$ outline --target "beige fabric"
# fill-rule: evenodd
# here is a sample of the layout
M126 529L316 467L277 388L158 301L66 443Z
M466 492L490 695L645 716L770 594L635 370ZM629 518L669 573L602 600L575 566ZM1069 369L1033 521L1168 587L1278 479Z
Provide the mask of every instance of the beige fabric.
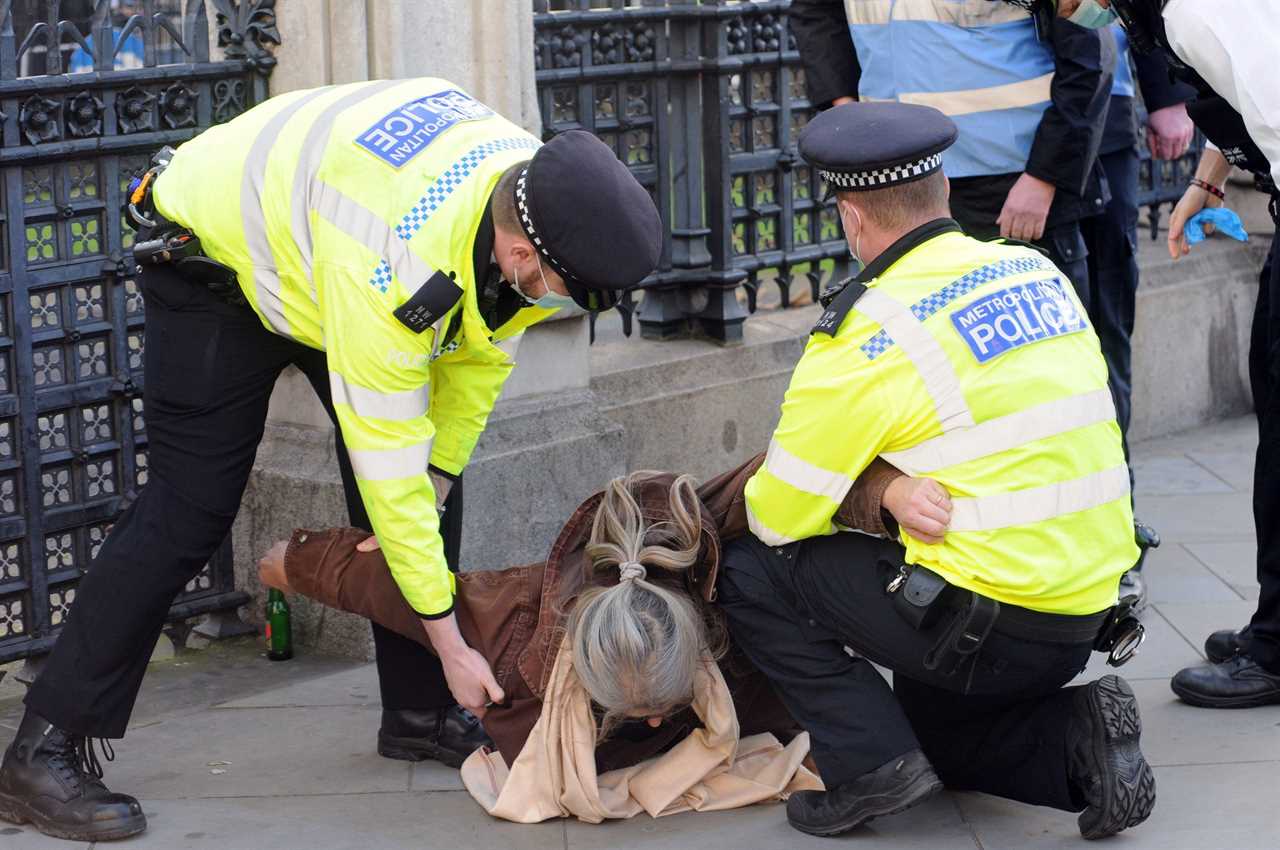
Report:
M526 824L569 815L594 824L607 819L630 818L643 811L655 817L681 812L722 810L782 799L797 790L822 790L821 780L801 764L810 749L806 732L784 747L771 733L741 739L731 696L717 665L712 660L704 664L697 680L693 708L705 724L663 755L634 766L597 776L594 755L596 731L589 698L573 671L570 653L563 643L555 662L539 719L511 769L498 753L478 749L460 768L464 785L481 806L492 816Z

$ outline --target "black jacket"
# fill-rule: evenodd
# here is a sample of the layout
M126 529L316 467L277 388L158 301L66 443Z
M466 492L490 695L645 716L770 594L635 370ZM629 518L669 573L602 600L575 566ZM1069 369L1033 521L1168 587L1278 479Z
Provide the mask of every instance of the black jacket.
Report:
M1113 39L1108 33L1088 30L1055 18L1046 34L1055 57L1055 72L1051 90L1052 103L1043 116L1024 171L1058 188L1046 227L1051 227L1099 213L1108 199L1097 157L1113 78L1115 52ZM814 105L825 109L836 96L856 96L860 72L842 0L793 0L789 20L804 66L809 97ZM1019 173L952 180L953 212L967 229L979 230L978 223L993 225L1008 193Z

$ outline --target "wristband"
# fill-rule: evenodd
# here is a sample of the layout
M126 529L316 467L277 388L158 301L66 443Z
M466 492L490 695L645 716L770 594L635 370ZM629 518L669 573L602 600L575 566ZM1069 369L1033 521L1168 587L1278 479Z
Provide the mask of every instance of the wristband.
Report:
M1202 189L1221 200L1225 201L1225 194L1222 189L1198 177L1192 177L1191 184Z

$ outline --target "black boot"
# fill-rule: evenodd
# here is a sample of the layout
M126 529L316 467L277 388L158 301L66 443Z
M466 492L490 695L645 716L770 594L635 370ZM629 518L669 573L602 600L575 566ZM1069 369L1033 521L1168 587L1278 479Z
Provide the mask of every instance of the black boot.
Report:
M456 769L472 752L481 747L492 747L492 742L484 731L479 719L458 705L432 710L383 710L381 727L378 737L378 753L384 757L409 761L437 760Z
M1075 710L1068 733L1070 779L1086 807L1077 820L1080 831L1085 839L1103 838L1139 824L1149 817L1155 802L1155 777L1139 748L1141 724L1136 697L1126 681L1116 675L1108 675L1078 690L1075 699Z
M1280 703L1280 673L1273 673L1262 667L1246 652L1241 652L1224 661L1185 668L1177 673L1171 681L1171 688L1182 701L1195 706L1211 708L1248 708Z
M854 780L827 791L803 791L792 794L787 804L788 821L796 829L816 836L834 836L848 831L876 817L898 813L923 802L943 788L942 783L921 750L913 750Z
M1228 660L1237 654L1246 651L1249 643L1249 627L1239 630L1222 630L1212 633L1206 640L1204 646L1206 656L1209 662L1216 664Z
M58 838L86 842L121 839L143 832L148 824L138 801L129 795L111 793L102 782L103 773L92 742L85 737L70 735L27 710L16 736L0 764L0 819L18 824L30 823L43 833ZM103 743L109 761L113 756L108 744Z

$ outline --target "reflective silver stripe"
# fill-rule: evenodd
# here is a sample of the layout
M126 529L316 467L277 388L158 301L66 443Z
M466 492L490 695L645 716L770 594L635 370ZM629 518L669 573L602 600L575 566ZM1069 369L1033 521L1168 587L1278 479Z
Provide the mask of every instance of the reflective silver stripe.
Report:
M853 483L852 479L845 475L827 470L812 464L790 453L775 440L770 443L765 460L764 467L769 473L794 488L813 495L823 496L836 502L841 502Z
M398 421L405 421L419 418L427 414L429 403L429 387L425 386L411 390L393 393L378 392L348 381L336 372L330 372L330 383L333 403L349 405L359 417Z
M955 370L942 346L911 312L908 306L898 302L883 292L873 287L867 290L859 299L854 308L881 325L914 365L934 403L935 411L945 432L955 428L973 426L974 420L966 402Z
M257 307L276 331L286 336L290 333L289 323L285 317L281 292L281 283L268 237L266 220L262 205L262 194L269 155L285 125L304 106L329 91L327 87L309 92L290 103L273 116L259 132L252 144L245 162L240 195L242 221L247 249L253 269L254 293Z
M916 476L1007 451L1029 443L1116 418L1111 391L1104 389L1059 399L979 423L971 427L953 430L902 451L881 453L882 458L907 474Z
M770 546L779 546L794 542L793 538L786 537L773 531L760 522L748 502L747 509L747 517L749 529L760 541Z
M987 531L1010 527L1028 525L1100 506L1129 496L1130 489L1128 468L1122 465L1092 475L1048 485L981 497L954 499L949 532Z
M397 237L390 226L375 213L334 187L315 178L310 185L311 203L318 215L380 257L388 261L394 274L408 290L414 290L434 274L434 269L409 249L408 244Z
M300 151L300 158L294 174L291 199L291 210L292 234L301 256L304 270L309 277L312 268L313 248L309 213L308 192L312 179L318 171L327 148L327 139L338 116L351 107L357 105L389 88L404 84L405 80L384 80L365 84L326 107L308 130ZM312 284L312 299L316 299L314 279Z
M365 481L398 480L426 474L428 469L432 440L399 449L381 450L357 450L349 449L349 455L356 477Z

